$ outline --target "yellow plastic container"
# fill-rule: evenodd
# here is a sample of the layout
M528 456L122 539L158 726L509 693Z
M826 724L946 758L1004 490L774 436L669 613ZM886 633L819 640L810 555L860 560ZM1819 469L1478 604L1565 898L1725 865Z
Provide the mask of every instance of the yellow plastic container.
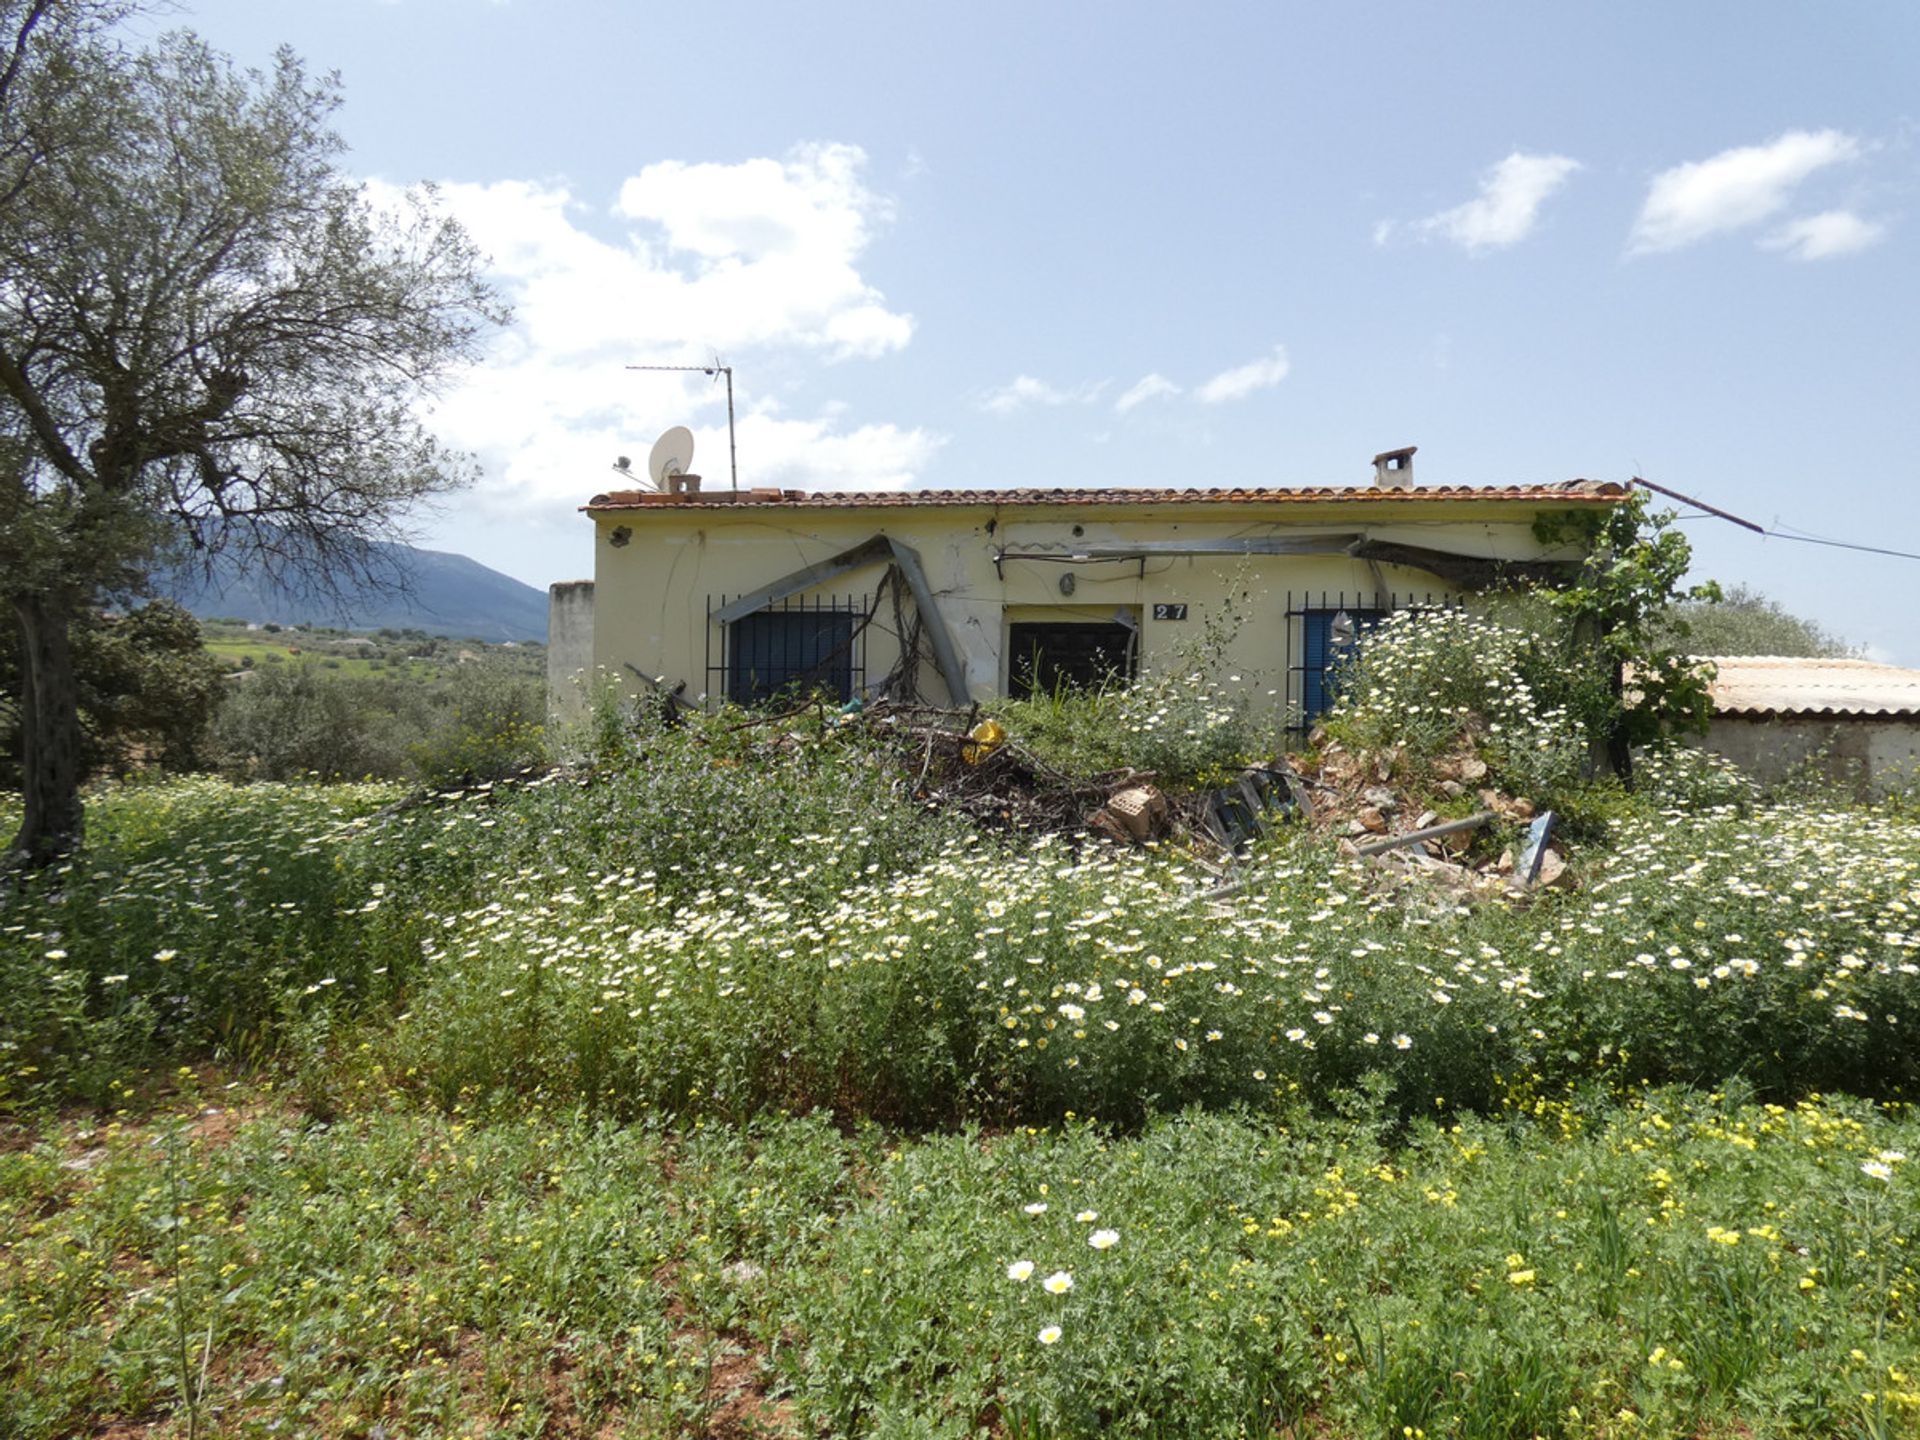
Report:
M969 765L978 765L1004 743L1007 737L1006 730L996 721L990 718L977 723L969 733L970 743L962 747L962 759Z

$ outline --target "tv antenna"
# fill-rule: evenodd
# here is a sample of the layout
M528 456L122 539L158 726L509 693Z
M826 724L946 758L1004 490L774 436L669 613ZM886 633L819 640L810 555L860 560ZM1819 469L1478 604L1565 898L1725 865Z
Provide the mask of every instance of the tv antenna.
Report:
M717 356L712 363L703 365L673 365L651 364L627 365L626 369L636 371L699 373L715 378L724 377L726 386L729 437L730 474L731 488L737 492L738 486L733 387L733 367L721 364Z

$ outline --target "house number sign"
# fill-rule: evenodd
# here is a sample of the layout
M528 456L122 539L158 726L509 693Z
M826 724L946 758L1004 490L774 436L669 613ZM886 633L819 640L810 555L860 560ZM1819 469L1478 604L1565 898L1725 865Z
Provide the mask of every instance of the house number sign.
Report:
M1188 607L1186 603L1155 603L1152 608L1152 618L1156 621L1185 621L1188 617Z

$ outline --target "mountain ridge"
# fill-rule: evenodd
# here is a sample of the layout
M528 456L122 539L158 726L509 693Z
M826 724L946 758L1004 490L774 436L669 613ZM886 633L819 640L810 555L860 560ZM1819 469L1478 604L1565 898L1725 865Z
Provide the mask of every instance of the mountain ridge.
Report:
M337 595L319 587L282 587L229 554L217 554L207 567L181 567L155 576L154 594L177 602L200 618L235 618L288 625L322 625L347 629L414 628L454 638L470 638L496 643L508 640L546 642L548 600L544 592L458 553L424 549L395 542L374 542L368 546L369 570L394 579L380 585L339 578Z

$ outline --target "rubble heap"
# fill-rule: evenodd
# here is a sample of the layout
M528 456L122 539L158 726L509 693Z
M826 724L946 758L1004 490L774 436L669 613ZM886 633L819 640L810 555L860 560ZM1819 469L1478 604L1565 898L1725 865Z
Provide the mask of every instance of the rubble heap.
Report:
M1285 825L1305 824L1372 870L1379 884L1459 903L1506 897L1571 881L1550 813L1540 814L1530 799L1499 790L1466 734L1439 756L1416 763L1401 749L1355 752L1317 729L1304 752L1250 767L1212 790L1174 794L1158 788L1154 773L1130 768L1084 776L1065 773L1026 747L977 706L962 711L884 702L842 711L841 722L878 728L897 737L914 798L928 806L960 811L984 827L1043 833L1088 834L1122 845L1175 837L1195 852L1217 856L1223 877L1243 847ZM1519 825L1528 826L1524 840L1499 845Z
M1390 886L1423 881L1466 900L1571 883L1563 851L1554 844L1555 816L1538 812L1530 799L1505 793L1489 783L1489 769L1464 735L1437 758L1415 766L1401 748L1366 753L1354 752L1316 730L1305 753L1290 758L1311 799L1315 829L1338 838L1342 852L1374 861ZM1529 825L1526 842L1495 850L1487 841L1503 826Z

